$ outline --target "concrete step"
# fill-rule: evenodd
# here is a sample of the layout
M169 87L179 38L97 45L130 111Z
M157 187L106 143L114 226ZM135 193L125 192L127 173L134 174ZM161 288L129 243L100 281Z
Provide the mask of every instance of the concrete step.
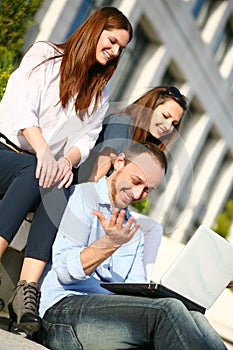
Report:
M17 328L13 328L12 332L7 331L9 318L4 315L1 314L0 319L0 350L16 350L14 349L21 350L47 350L49 349L45 347L27 338L26 339L26 335L24 332L20 332Z
M14 349L21 350L46 350L47 348L32 341L26 338L25 337L24 335L16 334L0 329L0 350L16 350Z

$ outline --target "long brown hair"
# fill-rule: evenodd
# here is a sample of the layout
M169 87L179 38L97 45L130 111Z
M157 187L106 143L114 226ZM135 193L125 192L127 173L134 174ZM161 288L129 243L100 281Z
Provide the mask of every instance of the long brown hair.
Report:
M178 89L174 87L164 86L158 86L145 93L139 98L120 112L120 114L127 114L132 118L134 126L133 133L133 142L144 142L149 141L155 143L160 149L165 150L167 145L171 141L175 134L179 129L180 123L174 126L174 130L169 134L162 137L158 139L152 136L149 131L150 122L155 109L160 105L166 102L167 100L172 99L174 100L183 108L184 112L188 109L188 100L185 96L180 93Z
M103 30L124 29L129 32L129 41L132 39L133 31L131 24L125 15L115 7L102 7L94 12L63 44L56 45L59 50L62 50L62 60L60 70L60 100L63 107L66 107L70 98L77 94L75 105L76 112L78 112L81 119L95 96L95 103L93 112L96 110L98 101L101 97L101 93L104 87L112 76L115 71L121 55L111 60L105 67L96 62L96 49L99 38Z
M55 49L56 53L53 57L49 57L37 65L34 69L46 62L61 57L62 59L60 70L60 83L59 87L60 95L60 101L63 108L67 107L69 100L75 96L75 110L81 121L95 96L94 107L91 114L96 111L98 103L101 99L103 89L112 76L116 69L121 55L120 54L116 57L110 60L107 64L103 66L96 61L96 47L101 34L104 30L125 29L129 34L129 43L133 36L133 29L128 19L121 11L114 7L105 6L97 10L79 27L75 31L64 43L58 44L46 42ZM29 47L26 52L31 48Z

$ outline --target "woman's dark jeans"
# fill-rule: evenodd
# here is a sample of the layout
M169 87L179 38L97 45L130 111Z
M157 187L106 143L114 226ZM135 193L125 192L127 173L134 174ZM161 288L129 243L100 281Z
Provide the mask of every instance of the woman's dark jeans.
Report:
M47 261L51 253L51 247L55 238L58 227L67 202L68 194L68 190L64 189L58 190L57 185L49 189L43 189L39 186L38 181L35 177L36 159L35 155L16 153L0 142L0 196L4 195L0 204L0 235L10 243L14 237L28 212L35 211L29 233L24 256L39 259Z

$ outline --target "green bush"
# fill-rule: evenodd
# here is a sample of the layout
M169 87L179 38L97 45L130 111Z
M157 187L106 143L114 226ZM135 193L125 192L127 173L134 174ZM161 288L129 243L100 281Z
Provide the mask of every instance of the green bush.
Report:
M0 99L1 99L5 91L5 88L8 80L11 73L14 69L13 60L14 62L14 53L6 48L1 46L0 47Z
M147 215L148 215L151 209L151 204L149 199L147 198L146 198L142 200L131 204L131 207L132 205L133 209L136 209L136 211L142 214Z
M35 13L42 4L42 0L20 0L16 1L8 0L1 0L0 5L0 24L1 22L0 31L0 46L7 46L11 48L19 50L23 43L23 38L26 31L29 26L33 21Z
M233 199L229 199L226 204L224 209L217 217L215 221L215 226L214 224L213 230L214 230L225 238L227 238L228 237L230 233L230 229L233 222Z
M4 93L7 81L9 77L12 72L17 66L21 57L21 49L23 44L23 40L25 33L29 26L33 23L35 14L38 9L42 4L43 0L20 0L16 1L8 0L0 0L0 70L0 100Z

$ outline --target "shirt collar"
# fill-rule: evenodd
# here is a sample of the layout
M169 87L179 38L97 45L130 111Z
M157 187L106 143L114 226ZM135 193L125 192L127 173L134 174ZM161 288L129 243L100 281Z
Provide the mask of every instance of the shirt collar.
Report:
M106 204L111 206L111 204L108 189L107 182L107 178L108 177L104 176L95 184L97 188L99 197L99 203L107 205Z
M108 206L112 207L110 200L108 189L107 180L107 176L103 177L96 183L96 186L98 190L99 199L99 203L103 205L110 205ZM128 207L124 208L123 208L126 212L125 218L127 219L131 216L130 215Z

